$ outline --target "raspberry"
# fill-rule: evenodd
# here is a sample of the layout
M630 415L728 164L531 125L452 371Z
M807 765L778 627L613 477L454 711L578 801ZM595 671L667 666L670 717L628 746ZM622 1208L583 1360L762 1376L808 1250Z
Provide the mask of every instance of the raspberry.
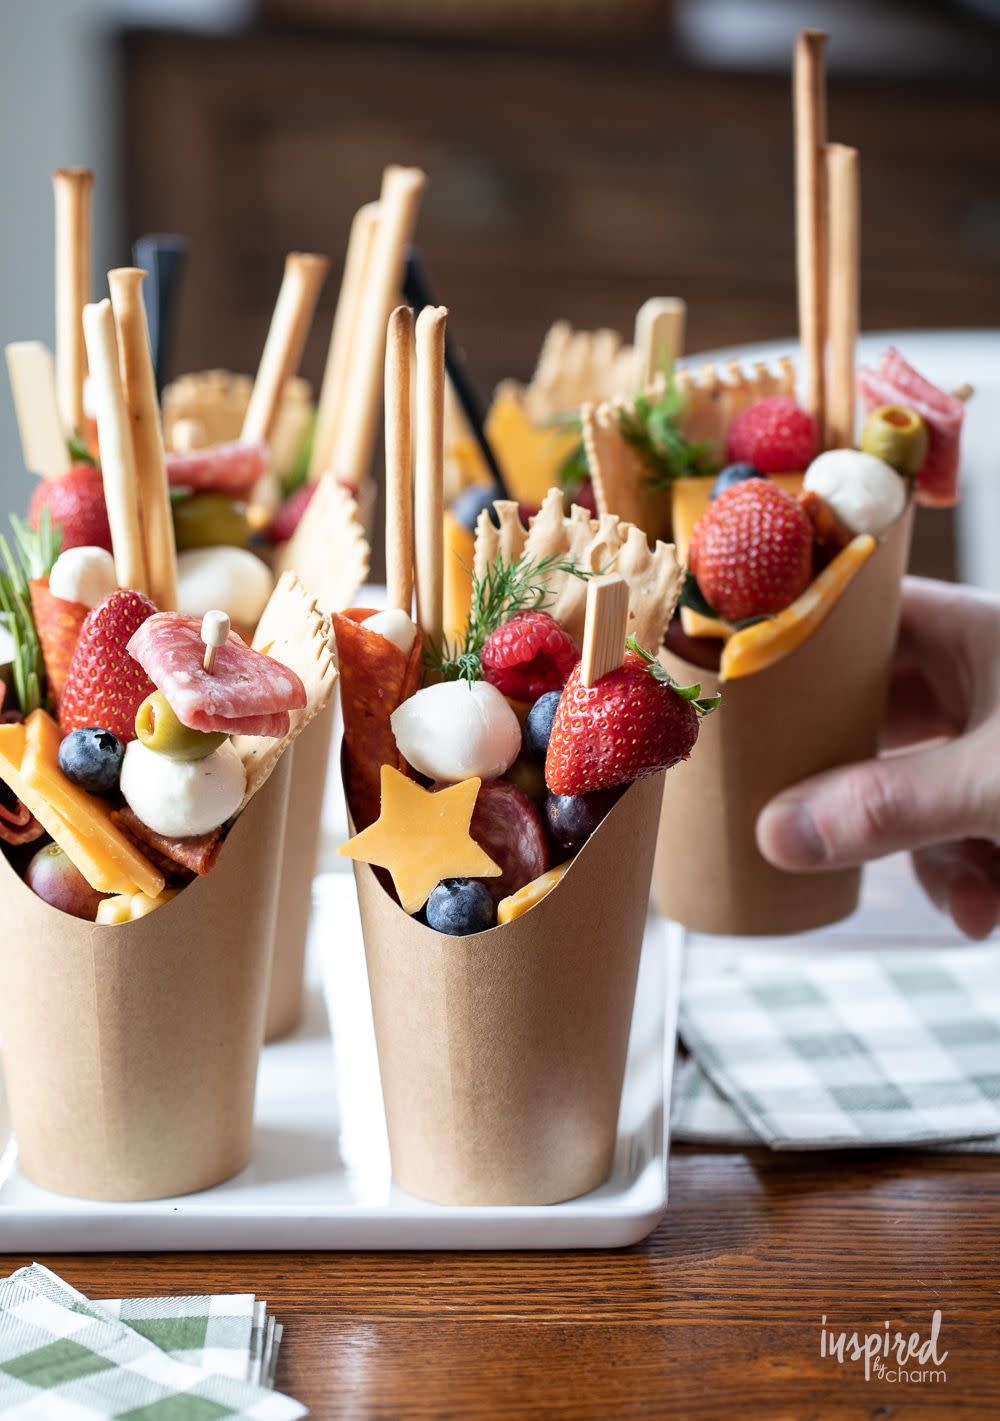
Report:
M735 624L753 617L776 614L790 604L805 590L812 578L813 528L802 506L774 483L756 479L737 483L712 502L694 526L689 547L689 565L705 598L722 619Z
M480 659L485 679L511 699L532 703L544 693L562 688L580 656L575 643L551 616L540 610L520 612L489 635L483 647Z
M818 444L818 434L815 419L786 395L763 400L751 406L736 417L730 426L726 442L727 463L749 463L764 473L794 472L804 470L814 457Z

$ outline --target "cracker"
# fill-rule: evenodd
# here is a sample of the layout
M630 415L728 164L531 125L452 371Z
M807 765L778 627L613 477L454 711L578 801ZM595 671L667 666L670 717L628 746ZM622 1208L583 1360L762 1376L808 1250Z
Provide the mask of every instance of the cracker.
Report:
M669 523L670 501L663 490L656 491L649 488L646 468L639 453L622 435L620 427L621 402L614 401L597 406L585 405L581 413L582 432L599 514L613 513L625 522L636 524L654 538L666 533Z
M369 573L370 551L355 498L329 473L322 476L299 524L289 541L276 552L274 566L276 573L292 572L315 598L321 611L328 614L348 607Z

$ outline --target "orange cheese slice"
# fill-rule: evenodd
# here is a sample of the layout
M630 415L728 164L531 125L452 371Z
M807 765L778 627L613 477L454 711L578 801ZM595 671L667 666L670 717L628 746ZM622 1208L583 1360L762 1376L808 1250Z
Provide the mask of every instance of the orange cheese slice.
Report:
M511 922L525 913L556 887L570 866L572 860L568 860L536 878L511 895L501 900L497 907L497 924Z
M487 416L486 432L505 477L511 498L536 507L540 506L550 488L558 484L558 475L563 462L579 443L580 433L544 426L537 426L532 422L515 393L510 390L500 390Z

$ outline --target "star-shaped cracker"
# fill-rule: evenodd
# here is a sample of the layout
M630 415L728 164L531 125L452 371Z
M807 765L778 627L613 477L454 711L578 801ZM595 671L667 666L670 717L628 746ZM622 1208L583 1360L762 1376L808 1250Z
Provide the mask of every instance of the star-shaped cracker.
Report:
M389 870L404 911L412 915L422 907L438 883L447 878L500 876L502 870L470 836L469 828L481 781L474 777L435 792L423 788L388 764L381 767L381 812L378 820L337 850L340 855Z

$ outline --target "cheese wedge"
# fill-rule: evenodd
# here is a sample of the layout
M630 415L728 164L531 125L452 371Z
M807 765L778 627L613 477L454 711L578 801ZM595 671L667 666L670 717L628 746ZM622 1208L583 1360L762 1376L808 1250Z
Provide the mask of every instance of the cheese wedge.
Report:
M151 898L141 891L132 895L125 894L103 900L98 906L96 922L103 925L116 925L137 920L148 915L176 896L176 890L165 889L158 898Z
M568 860L531 881L516 892L500 901L497 908L497 918L498 924L508 923L523 915L556 887L573 861Z
M500 388L487 418L486 431L504 475L512 499L536 507L540 506L550 488L558 484L561 465L580 441L579 433L551 427L537 426L530 419L514 390Z

